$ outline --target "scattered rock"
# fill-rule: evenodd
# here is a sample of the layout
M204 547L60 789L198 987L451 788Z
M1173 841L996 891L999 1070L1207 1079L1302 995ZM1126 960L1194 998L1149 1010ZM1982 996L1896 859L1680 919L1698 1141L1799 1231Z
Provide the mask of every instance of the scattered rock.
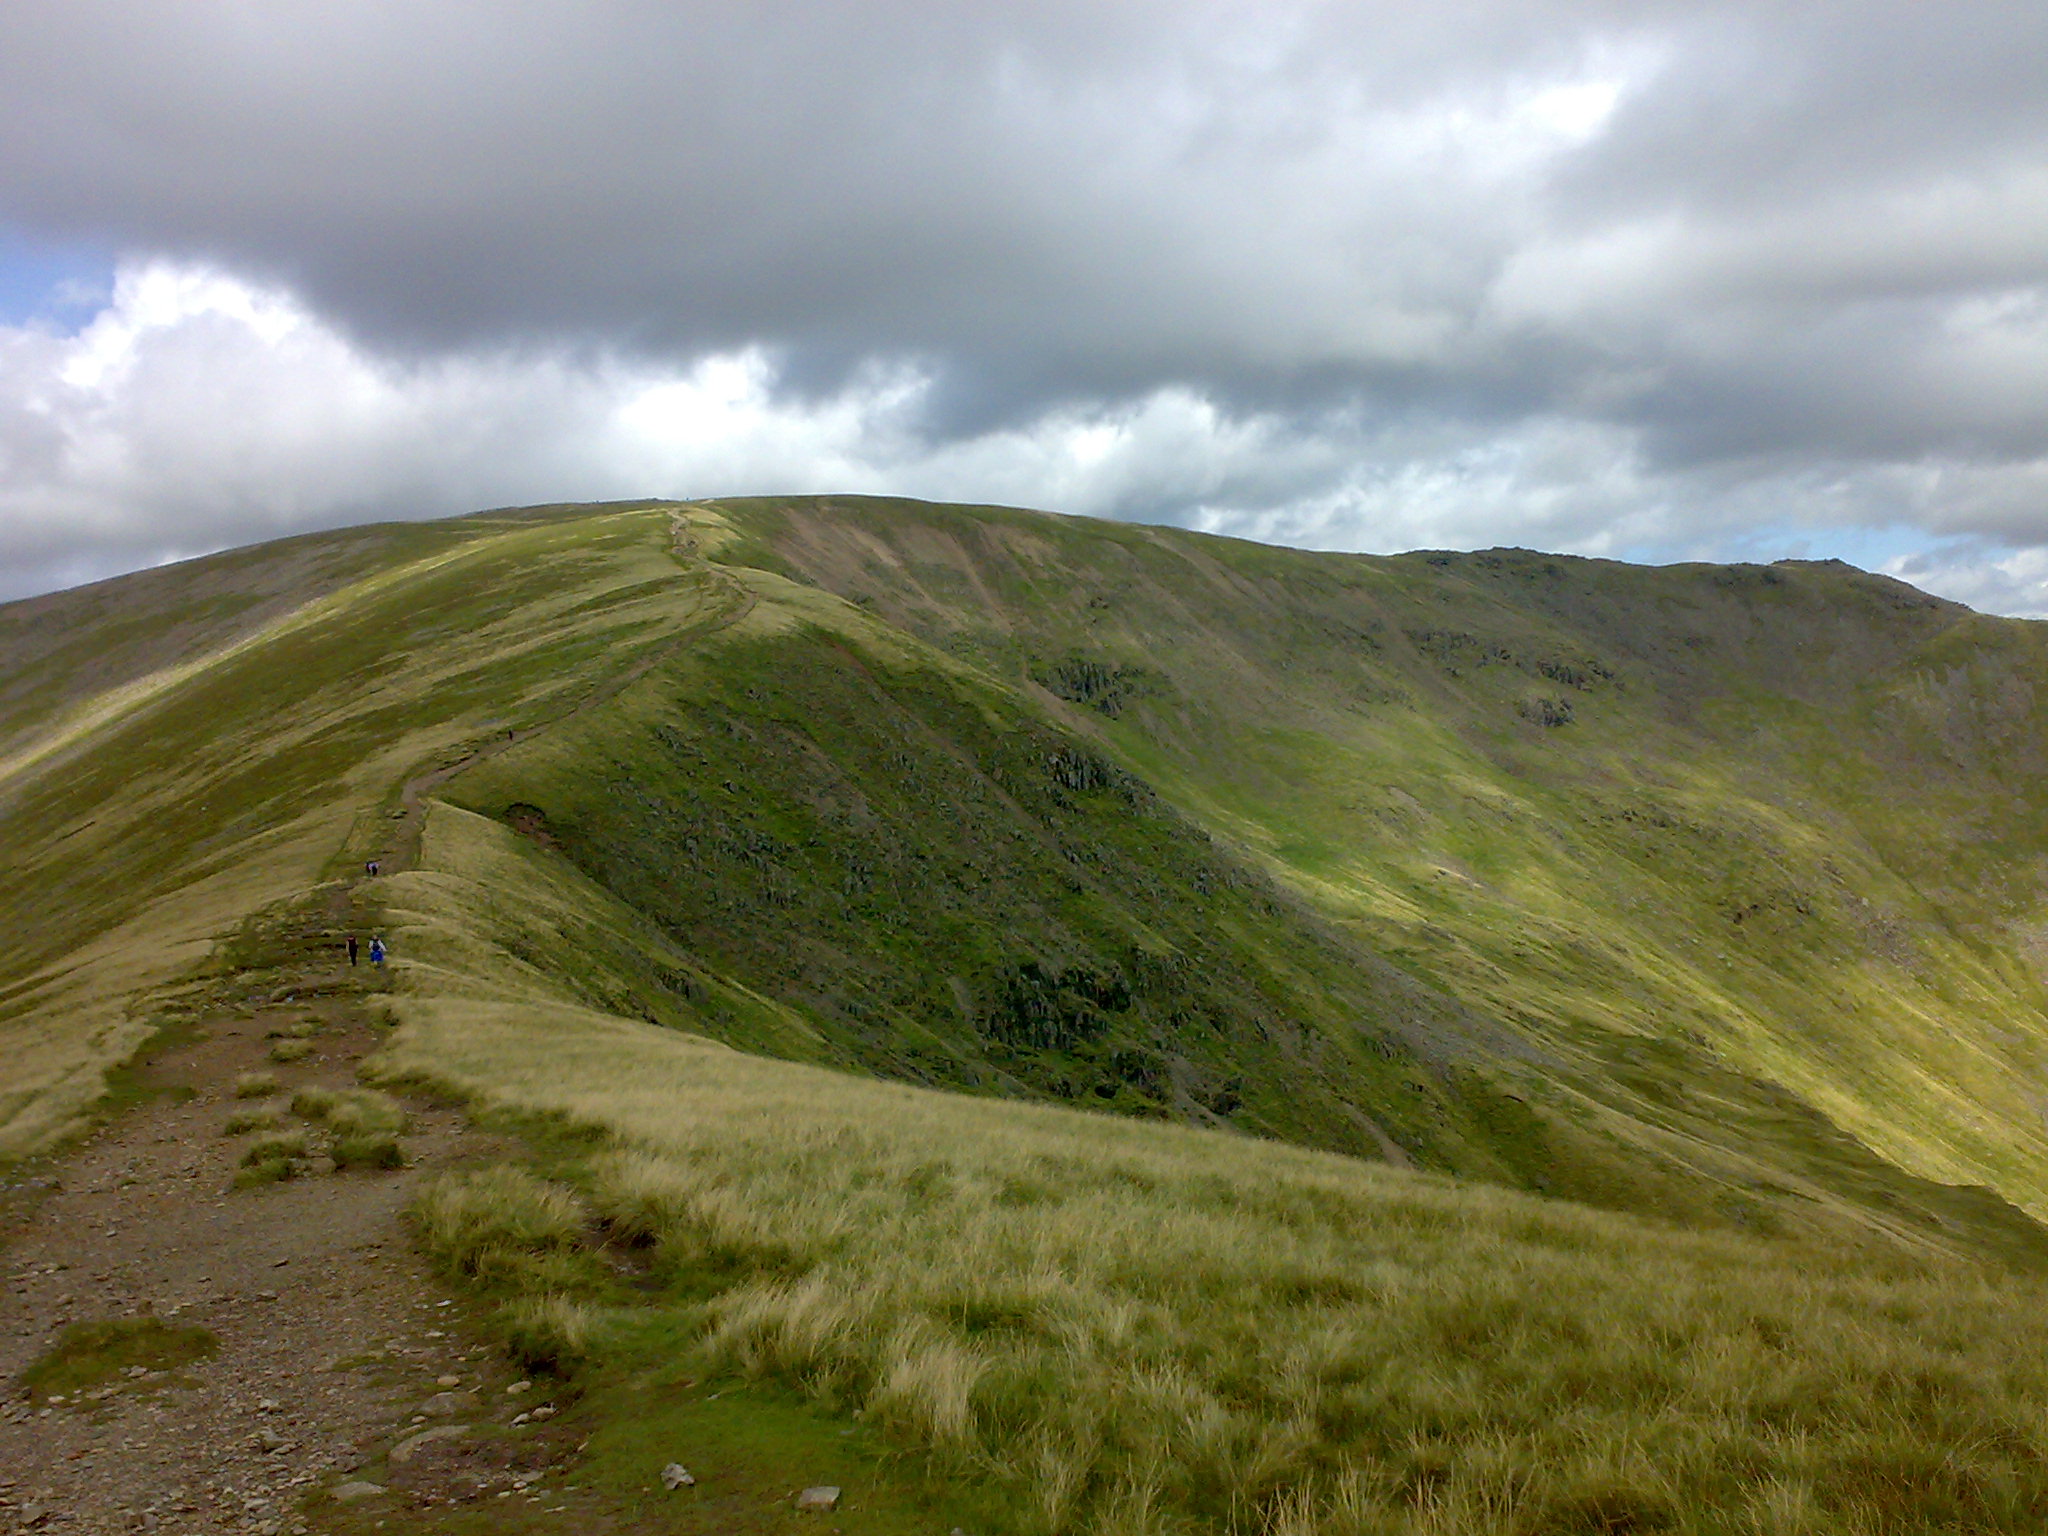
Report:
M544 1419L554 1416L557 1410L553 1405L543 1404L531 1410L531 1418L538 1420Z
M460 1386L460 1378L454 1375L443 1375L437 1378L437 1386L444 1389L452 1389Z
M836 1509L842 1492L837 1486L817 1486L804 1489L798 1496L796 1506L799 1511L829 1512Z
M681 1488L695 1485L696 1480L690 1472L678 1463L672 1462L663 1468L660 1476L665 1487L671 1491Z
M517 1395L531 1390L532 1382L528 1380L522 1380L505 1387L506 1395Z
M381 1494L385 1491L383 1486L375 1483L361 1480L353 1480L339 1485L332 1490L332 1498L338 1503L352 1503Z
M476 1409L479 1405L473 1393L442 1391L431 1395L421 1406L421 1412L429 1416L446 1417Z
M417 1432L400 1441L391 1451L388 1458L392 1463L401 1464L409 1462L420 1449L436 1441L461 1437L469 1432L466 1426L452 1425L433 1428Z

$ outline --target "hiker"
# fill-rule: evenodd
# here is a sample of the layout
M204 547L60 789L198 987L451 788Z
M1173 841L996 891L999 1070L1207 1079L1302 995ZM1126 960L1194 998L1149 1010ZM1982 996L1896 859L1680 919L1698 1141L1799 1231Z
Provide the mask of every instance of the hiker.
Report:
M377 876L379 872L379 861L374 859L365 862L366 875L373 878Z
M385 962L386 950L381 937L373 937L370 944L369 953L370 962L374 965L380 966Z
M348 962L352 967L358 965L359 942L357 936L350 934L347 939L346 945L348 958Z

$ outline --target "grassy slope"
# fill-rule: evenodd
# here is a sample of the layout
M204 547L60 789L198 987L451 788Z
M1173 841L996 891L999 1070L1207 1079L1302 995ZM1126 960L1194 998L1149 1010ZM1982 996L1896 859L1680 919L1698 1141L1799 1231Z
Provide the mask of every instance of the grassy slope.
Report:
M0 1150L28 1150L63 1132L98 1093L103 1068L126 1055L149 1030L152 989L190 967L241 918L381 849L398 783L498 731L553 717L644 645L726 599L723 586L672 562L662 518L611 516L568 525L485 519L331 536L335 548L267 562L254 554L220 557L184 574L182 599L162 610L137 609L93 588L71 604L38 599L36 622L54 624L46 663L9 674L11 769L0 781L0 904L10 941L0 961L0 1045L10 1068L0 1089ZM308 601L277 602L278 570L319 573ZM117 687L96 697L76 687L102 647ZM179 637L154 656L136 636ZM272 616L253 628L239 619L266 606ZM134 578L145 597L166 577Z
M918 1089L736 1051L697 1035L591 1009L553 961L556 947L637 943L620 904L570 865L485 817L437 809L420 870L390 882L406 955L386 1075L434 1083L529 1125L536 1110L595 1137L554 1136L542 1177L502 1170L450 1180L421 1211L425 1238L453 1269L501 1300L507 1333L531 1360L582 1360L590 1449L576 1476L630 1501L671 1447L731 1444L761 1425L781 1383L895 1457L839 1471L861 1530L933 1529L903 1498L925 1478L973 1528L1015 1533L1195 1531L1547 1536L1606 1531L1819 1533L2036 1530L2048 1512L2048 1350L2041 1281L1926 1257L1699 1232L1250 1138ZM693 1530L684 1506L642 1502L641 1530ZM816 1433L769 1446L794 1470L819 1464Z
M2035 1077L2042 1000L2022 947L2039 905L2037 628L1987 620L1834 569L1645 571L1515 555L1364 560L1295 554L1153 530L899 504L744 503L690 513L676 559L668 510L600 509L392 531L376 558L338 546L303 606L280 600L251 556L233 604L161 615L80 610L45 667L24 653L9 674L0 905L22 938L0 983L1 1136L46 1141L146 1024L149 990L243 916L388 846L399 784L487 745L496 753L441 785L418 868L388 881L405 1023L382 1067L578 1127L532 1181L491 1186L463 1237L460 1187L427 1213L429 1238L503 1297L511 1335L538 1358L590 1357L595 1473L624 1485L683 1414L716 1429L682 1372L784 1383L938 1472L1003 1492L976 1527L1399 1531L2034 1529L2042 1518L2048 1363L2037 1284L1958 1263L1956 1253L2039 1260L2040 1232L1972 1181L2041 1208ZM1478 1185L1220 1132L1231 1127L1480 1176ZM1648 1222L1513 1194L1505 1182L1665 1216ZM1055 1097L1210 1131L992 1100ZM118 697L78 687L104 643ZM940 1096L875 1074L970 1089ZM139 618L179 638L139 645Z
M747 1047L901 1078L1223 1125L1689 1219L1802 1231L1850 1222L1914 1240L2033 1255L2039 1234L1967 1182L2040 1210L2039 989L2012 934L2034 905L2036 627L1979 619L1891 584L1826 568L1647 571L1522 555L1360 560L998 510L746 502L695 514L684 561L669 554L670 512L570 509L320 537L174 569L0 613L0 637L63 619L60 641L8 674L0 894L16 933L0 992L14 1076L0 1134L20 1147L63 1125L143 1027L135 1000L239 916L377 849L397 782L513 727L559 723L453 779L441 793L529 829L617 901L632 939L551 952L595 1008L710 1030ZM566 720L576 702L668 637L681 643L628 694ZM80 694L96 654L115 688Z
M747 510L789 567L1029 691L1042 682L1071 695L1075 659L1128 679L1118 699L1066 702L1064 712L1209 830L1230 837L1371 946L1612 1083L1657 1078L1624 1101L1631 1117L1711 1137L1718 1106L1691 1117L1669 1099L1718 1063L1786 1086L1901 1163L1941 1179L1984 1180L2042 1210L2042 988L2018 937L2041 903L2044 632L2038 625L1987 619L1840 567L1643 569L1514 553L1373 560L1309 555L1144 529L896 504L861 504L853 516L760 504ZM1570 724L1540 725L1545 704L1570 706Z
M1842 1220L2039 1259L2040 1234L1994 1200L1943 1186L1978 1182L2041 1209L2040 989L2009 931L2033 899L2022 877L1990 904L1972 887L1930 893L1925 870L1964 817L2000 816L1997 848L2023 848L2031 826L2024 727L1946 774L1900 722L1924 656L1980 628L1972 654L2038 673L2033 626L1983 621L1889 583L1830 570L1652 571L1528 557L1330 558L1133 527L906 504L736 504L718 514L715 558L760 596L752 620L688 652L613 705L462 776L448 791L460 805L521 821L711 974L778 1001L811 1023L810 1058L923 1081L1181 1116L1702 1221L1801 1229ZM677 1022L689 1014L694 973L610 980L601 1002ZM1934 809L1888 803L1888 775L1911 776ZM1846 782L1842 747L1861 754L1866 783Z

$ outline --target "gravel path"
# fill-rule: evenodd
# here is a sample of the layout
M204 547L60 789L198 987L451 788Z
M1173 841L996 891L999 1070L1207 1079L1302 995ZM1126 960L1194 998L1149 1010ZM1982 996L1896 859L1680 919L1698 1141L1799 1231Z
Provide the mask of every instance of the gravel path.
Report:
M237 1073L265 1069L280 1078L279 1108L299 1086L348 1087L375 1038L343 966L328 997L201 1019L196 1041L144 1070L154 1096L14 1193L17 1210L0 1259L0 1529L276 1533L307 1529L300 1504L370 1461L436 1411L483 1405L469 1391L501 1392L510 1377L409 1247L400 1214L422 1176L457 1159L499 1152L450 1109L413 1104L408 1168L393 1172L328 1172L243 1191L230 1187L245 1137L222 1135L227 1116L252 1102L230 1096ZM54 1343L66 1324L151 1314L175 1324L201 1324L220 1340L216 1355L177 1371L130 1378L59 1404L29 1397L18 1375ZM268 1060L270 1031L314 1024L313 1055L286 1066Z

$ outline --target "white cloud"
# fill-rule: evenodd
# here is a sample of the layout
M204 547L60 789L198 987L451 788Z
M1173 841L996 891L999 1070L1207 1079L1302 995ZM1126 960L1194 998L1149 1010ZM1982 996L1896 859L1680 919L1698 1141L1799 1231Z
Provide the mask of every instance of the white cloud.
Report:
M1645 557L1837 549L1927 561L1928 579L2018 602L2026 552L2048 538L2048 10L1865 0L1824 7L1512 0L1348 7L1315 0L991 0L974 5L598 0L569 12L457 0L416 8L318 0L254 11L111 3L0 9L0 298L44 290L51 251L139 251L76 331L0 330L0 546L12 591L98 569L324 523L524 501L669 491L876 490L1156 518L1343 549L1506 542Z
M194 265L142 260L122 267L105 306L72 335L34 326L0 328L0 551L14 595L183 554L369 518L438 516L492 505L609 497L818 491L892 493L1161 520L1280 543L1365 551L1514 544L1630 559L1752 557L1868 550L1868 526L1927 530L1887 567L1932 589L2007 611L2048 610L2048 459L2009 466L1930 462L1679 471L1656 465L1629 428L1556 414L1487 426L1442 416L1231 411L1192 388L1169 385L1125 401L1060 407L976 433L936 439L922 432L935 382L911 363L866 365L837 390L810 397L781 388L774 360L760 347L713 353L685 366L527 350L398 362L364 350L285 292ZM2024 331L2038 318L2022 303L2011 318Z
M2013 550L1988 549L1978 544L1963 544L1897 557L1884 563L1884 571L1923 589L1944 595L1983 611L2036 619L2048 618L2048 544Z

